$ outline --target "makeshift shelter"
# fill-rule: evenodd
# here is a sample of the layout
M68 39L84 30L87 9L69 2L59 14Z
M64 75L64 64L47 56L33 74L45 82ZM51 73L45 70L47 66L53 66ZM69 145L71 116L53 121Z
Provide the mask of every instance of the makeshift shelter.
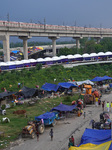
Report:
M14 61L17 60L17 57L13 56L10 56L10 61Z
M108 51L109 52L105 52L105 55L108 57L112 57L112 52Z
M79 54L75 54L74 56L76 61L82 61L83 59L83 57Z
M91 58L92 57L88 54L86 53L82 55L84 61L85 60L90 60Z
M36 66L37 62L37 60L33 59L29 59L31 67L32 66Z
M94 59L98 60L98 54L94 53L91 53L90 56L92 60L96 60Z
M59 85L48 83L46 83L40 88L46 91L52 91L57 92L58 88L59 90Z
M25 60L25 59L20 61L23 63L24 67L30 67L31 65L30 64L30 60Z
M44 65L45 63L45 62L43 58L38 58L37 61L38 64L40 64Z
M1 70L8 70L8 66L7 66L6 62L0 62L0 66Z
M22 62L23 61L15 61L16 67L16 68L20 68L24 66Z
M41 121L42 118L44 121L44 125L50 125L54 123L52 122L55 122L56 117L56 113L52 112L47 112L39 116L35 117L36 122L37 121Z
M47 57L43 59L45 60L44 61L46 65L51 64L53 64L53 62L52 58L48 57Z
M62 55L60 56L59 57L61 62L64 63L62 62L67 62L68 60L67 56L63 55Z
M112 150L112 146L111 135L111 130L100 130L90 129L86 129L83 135L82 134L81 142L79 146L80 147L76 147L72 146L68 149L71 150Z
M58 83L58 85L64 88L67 88L68 89L72 87L78 87L78 86L72 83L66 82L61 82L63 83Z
M54 63L60 63L61 62L59 57L56 56L52 57L53 64Z
M16 63L14 62L6 62L6 64L9 70L10 69L15 69L16 67Z
M103 76L103 79L108 80L112 80L112 77L107 76Z
M5 97L10 96L16 93L17 92L6 92L8 91L0 93L0 105L5 104L7 104L7 100L6 102Z
M77 105L78 104L74 105L69 106L71 105L69 105L61 104L57 106L52 109L51 111L65 111L63 112L68 111L73 111L71 110L76 109Z
M98 76L89 81L97 82L107 80L112 79L112 78L108 76L98 77Z
M86 84L94 85L95 84L91 81L89 80L86 80L82 81L76 81L72 82L72 81L68 83L72 83L79 86L79 85Z
M12 52L12 53L16 54L21 51L17 50L14 50L10 52Z
M25 99L26 98L29 98L33 96L35 96L33 95L37 92L38 95L38 89L34 88L25 87L25 85L20 91L15 94L18 95L23 95Z
M67 55L68 61L74 61L75 60L75 56L73 55Z

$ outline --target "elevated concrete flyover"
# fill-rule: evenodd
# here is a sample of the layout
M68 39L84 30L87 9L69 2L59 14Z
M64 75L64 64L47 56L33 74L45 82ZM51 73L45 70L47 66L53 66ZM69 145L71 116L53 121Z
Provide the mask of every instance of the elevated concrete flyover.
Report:
M100 39L104 37L112 37L112 29L108 28L89 28L85 27L67 26L51 25L45 24L27 23L19 22L1 21L0 22L0 39L3 40L4 57L4 61L10 61L9 44L10 35L11 36L15 36L19 37L23 40L24 50L24 58L27 59L28 59L27 50L27 39L33 37L47 37L52 40L52 43L53 55L56 55L56 39L63 37L71 37L75 39L76 39L76 47L79 48L79 39L84 37L88 37L88 38L92 37L97 39L97 41L98 43Z

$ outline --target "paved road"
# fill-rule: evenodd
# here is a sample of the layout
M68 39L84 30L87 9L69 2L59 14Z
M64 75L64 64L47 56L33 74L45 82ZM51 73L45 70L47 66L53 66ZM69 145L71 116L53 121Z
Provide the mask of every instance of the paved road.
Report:
M84 110L86 113L86 117L84 120L83 116L79 117L75 116L73 116L62 121L58 121L57 125L53 128L54 132L54 140L52 141L50 141L49 130L50 132L50 127L47 127L44 134L40 135L39 140L38 142L36 138L32 140L33 139L30 139L20 140L18 145L7 149L10 150L45 150L67 150L68 148L68 138L72 135L74 136L75 140L75 144L79 144L80 142L81 137L86 127L87 128L91 128L91 126L89 126L91 119L93 119L97 121L99 121L99 115L102 111L102 110L101 106L96 107L95 105L88 105ZM106 100L111 101L112 94L106 94L108 95L103 95L102 100ZM112 113L110 113L111 117L112 120Z

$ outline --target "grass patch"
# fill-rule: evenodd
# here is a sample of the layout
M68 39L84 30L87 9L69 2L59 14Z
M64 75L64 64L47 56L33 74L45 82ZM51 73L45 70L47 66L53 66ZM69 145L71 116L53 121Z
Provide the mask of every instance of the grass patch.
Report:
M46 112L51 110L54 107L58 105L62 102L64 104L71 105L72 100L77 100L79 95L80 94L76 94L73 96L69 97L65 96L67 97L60 97L48 99L44 99L40 100L35 105L31 106L30 106L26 104L20 105L20 106L18 105L14 107L7 109L7 115L5 116L0 116L0 120L2 120L3 117L8 117L10 119L10 123L2 123L1 121L0 126L0 131L6 132L5 133L5 137L0 139L1 141L3 140L4 142L6 139L7 143L6 141L7 144L5 144L5 142L0 147L0 149L7 147L5 146L7 145L12 141L18 138L19 134L21 133L22 129L25 125L27 125L28 120L30 120L34 119L34 117L42 114ZM17 115L13 114L13 111L20 110L21 110L24 109L27 111L27 118L23 115Z

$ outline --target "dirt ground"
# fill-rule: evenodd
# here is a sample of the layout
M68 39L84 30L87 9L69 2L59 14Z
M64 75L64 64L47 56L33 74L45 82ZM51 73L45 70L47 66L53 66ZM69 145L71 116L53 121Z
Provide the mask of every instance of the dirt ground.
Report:
M11 147L6 149L9 150L45 150L68 150L68 140L71 135L73 135L75 140L75 144L78 145L80 142L81 137L84 132L85 128L91 128L91 125L89 125L91 120L94 119L95 121L99 121L99 115L102 111L103 113L101 106L96 107L95 105L87 105L85 109L84 107L84 111L86 112L86 116L85 120L83 116L79 117L78 117L75 115L63 120L57 122L56 126L54 127L53 128L54 134L53 141L50 140L49 132L51 128L52 127L47 127L45 130L44 134L40 135L39 137L39 141L37 141L37 138L32 139L28 138L24 139L21 139L17 141L10 146ZM103 100L111 102L112 93L110 94L106 94L102 96L101 100ZM112 114L110 111L110 115L112 121ZM106 108L105 109L106 111Z

